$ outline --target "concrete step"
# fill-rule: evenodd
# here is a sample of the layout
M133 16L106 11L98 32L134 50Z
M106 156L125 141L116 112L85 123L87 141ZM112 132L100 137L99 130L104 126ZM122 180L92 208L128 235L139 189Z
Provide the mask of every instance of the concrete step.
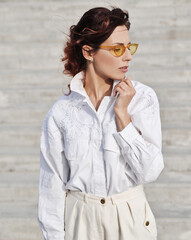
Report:
M36 126L30 125L32 126L23 125L22 127L14 126L4 127L6 126L0 127L1 131L1 136L2 136L0 140L0 146L3 147L12 146L19 147L23 146L24 147L34 147L39 146L40 142L40 140L41 126Z
M189 126L188 128L182 129L179 128L179 129L174 128L170 129L162 129L162 146L164 146L167 148L172 147L176 147L179 151L182 147L182 149L186 148L191 150L190 148L191 144L191 129Z
M72 2L68 2L64 1L64 5L63 2L58 0L53 2L49 2L49 4L44 4L44 0L40 2L36 0L30 1L32 2L28 1L26 6L25 1L18 1L12 0L14 1L6 0L6 5L3 1L1 4L1 10L2 12L11 11L15 10L15 12L19 12L22 9L26 10L24 12L28 13L31 9L35 11L32 11L33 15L37 17L42 18L39 13L40 12L60 12L62 13L64 9L69 17L70 16L71 16L73 12L73 17L75 17L81 8L85 8L87 9L87 1L83 0L81 1L73 0ZM152 0L142 1L139 0L135 2L133 0L129 0L128 3L128 9L133 9L131 8L137 9L142 8L145 10L149 9L153 10L155 8L172 8L168 10L172 12L172 9L177 7L185 6L185 8L190 6L190 1L188 0L183 0L179 1L175 0L162 0L159 2L153 2ZM94 2L90 2L89 1L88 8L93 7L97 6L95 5L100 5L100 3L105 6L108 7L108 3L104 3L100 0L99 0L95 2L97 3L96 4ZM21 16L17 15L22 19L22 17L27 20L33 18L24 13L23 16ZM125 5L124 1L118 1L118 2L121 7L123 7L127 8L126 3ZM10 17L5 20L9 19L14 20L18 18L14 17ZM177 12L174 13L178 14ZM74 12L71 11L74 10ZM33 13L36 12L38 13ZM167 11L166 14L168 13Z
M63 42L62 44L58 42L55 46L54 44L48 42L44 43L38 43L36 42L32 43L33 42L28 42L23 44L17 43L15 43L8 45L5 43L0 45L0 56L26 56L27 57L31 56L33 57L37 56L42 57L59 57L62 52ZM33 48L31 48L31 44L33 45Z
M155 88L156 87L160 87L165 89L167 87L175 87L173 86L180 87L190 87L191 85L191 71L187 68L180 69L176 68L161 69L157 67L152 68L152 70L147 68L143 69L139 69L136 67L136 63L130 62L130 67L128 72L128 76L132 79L143 83L147 85ZM131 65L135 64L134 65L134 66Z
M33 42L19 43L15 42L11 44L2 43L0 46L0 56L7 57L30 57L46 57L54 59L54 57L59 58L61 54L63 54L62 48L64 47L64 43L59 41L55 44L48 42L43 43ZM139 47L136 54L136 59L139 55L148 56L148 52L151 55L159 54L163 53L174 54L183 54L190 53L191 49L189 48L190 44L190 40L184 40L184 39L180 42L175 41L177 40L164 40L163 42L155 40L154 43L151 38L149 41L143 41L140 39L138 43L139 43ZM33 48L31 48L31 45L33 45Z
M130 20L132 24L131 27L130 32L130 36L134 36L134 30L138 28L145 27L155 28L162 27L166 28L167 26L170 27L190 27L191 23L191 18L188 14L190 7L186 10L186 8L183 4L182 6L175 6L174 5L170 7L152 8L147 8L147 11L143 10L143 8L128 7L128 10L130 14ZM162 11L165 14L161 14ZM180 11L179 13L179 8L180 7ZM169 12L169 16L168 14L167 12Z
M22 218L26 218L30 215L33 218L37 217L38 209L38 204L37 202L32 204L33 203L23 202L13 202L9 203L5 202L1 202L0 205L0 218L17 218L15 217ZM191 205L173 204L165 203L157 203L149 201L150 206L153 211L154 214L158 220L161 219L165 217L172 218L190 218L191 220Z
M12 152L8 152L4 154L0 154L0 172L37 172L39 169L40 162L39 149L38 149L37 153L28 154L25 152L23 152L23 149L20 149L20 153L15 154L12 150ZM190 171L191 173L191 158L190 154L178 154L180 155L175 154L163 153L165 167L164 170L166 172L172 171L179 172L185 172Z
M17 147L13 146L10 152L10 147L4 147L0 149L0 172L35 172L39 171L40 152L40 148L39 146L33 147L35 148L27 147L23 148L23 146ZM191 173L191 151L189 152L181 152L180 150L176 152L176 151L172 150L171 152L167 151L163 148L162 153L163 151L163 155L165 167L163 171L167 172L171 171L178 172L185 172L190 171Z
M166 25L164 28L164 26L158 27L155 26L154 28L141 26L137 24L137 26L134 25L132 28L131 33L131 39L134 39L134 41L140 41L140 31L141 33L141 40L143 41L147 40L150 41L152 36L152 40L155 41L161 40L161 42L165 40L177 39L175 40L180 41L183 37L185 40L189 40L189 37L191 33L190 27L188 26L179 26L181 27L175 26L170 26ZM14 38L17 36L11 36ZM165 55L166 57L166 52Z
M43 106L52 104L60 97L65 93L68 93L69 91L66 85L61 89L60 87L50 88L40 88L36 89L32 88L15 88L10 89L6 88L0 90L0 107L4 108L16 106L16 107L21 106L29 106L27 107L36 106L37 103ZM173 106L180 107L190 107L191 97L190 91L190 87L166 87L165 89L161 87L155 87L154 90L155 90L160 103L161 107L166 106L175 107ZM24 103L23 101L24 98Z
M191 153L184 154L178 153L180 154L176 153L172 152L173 153L163 153L165 167L164 170L166 172L172 171L170 172L180 172L184 173L186 171L191 172Z
M30 240L43 239L43 237L39 225L37 221L37 203L33 204L23 202L17 203L0 203L0 225L2 226L0 240ZM159 204L151 202L149 202L151 208L155 216L156 222L157 223L158 237L159 240L189 240L190 234L191 208L191 206L185 206L181 204L169 204L164 202Z
M163 171L159 177L156 182L149 183L145 184L145 193L147 194L149 201L157 203L170 203L177 204L190 205L191 199L191 176L190 172L167 172ZM1 197L0 202L21 202L36 203L38 196L38 188L39 172L27 172L27 174L24 172L3 172L0 176L0 195Z
M0 72L0 77L1 79L0 86L4 88L10 88L10 86L13 88L19 88L17 87L28 88L45 88L49 87L51 88L55 88L56 86L61 89L65 83L66 87L68 85L67 84L71 79L72 78L68 76L61 73L63 69L60 68L59 71L55 70L50 68L50 69L45 71L41 70L9 70L5 69Z
M57 1L54 6L54 10L49 6L44 7L46 6L42 5L41 8L38 3L38 5L33 4L33 8L29 5L24 5L22 11L23 9L23 15L19 14L21 10L20 8L20 4L17 5L11 4L10 7L6 10L13 14L8 15L4 14L7 12L3 11L2 12L2 16L4 20L5 18L5 25L8 21L12 24L18 25L18 24L23 22L23 20L28 23L29 23L36 20L41 21L45 21L50 15L55 13L60 14L65 13L63 17L64 18L68 17L70 19L76 15L75 11L79 9L79 6L72 7L71 5L65 4L60 5L59 2ZM129 4L128 8L131 14L131 19L135 15L136 15L140 18L147 18L147 17L151 19L155 17L162 18L171 18L175 15L179 17L182 17L189 14L188 8L185 7L185 4L178 4L178 7L175 3L173 6L169 5L170 6L155 7L157 6L150 6L149 8L145 8L142 12L142 7L132 6L135 8L132 8ZM71 9L74 10L73 15L72 17L71 15ZM180 11L176 11L177 7ZM43 10L44 14L40 14ZM61 18L62 15L57 15ZM79 2L78 5L80 5ZM182 11L185 10L185 12ZM9 6L8 4L7 7ZM156 15L157 12L157 17Z
M186 88L179 88L181 87L175 88L175 87L173 88L160 88L162 89L157 88L153 89L155 90L161 106L172 106L170 107L177 106L181 107L184 106L190 106L191 100L190 87Z
M20 88L48 88L46 87L53 88L57 87L60 89L66 85L65 89L68 91L67 85L71 81L72 77L62 74L62 68L60 67L59 71L54 69L50 69L45 72L42 70L17 70L4 69L0 71L0 87L5 88ZM191 72L190 68L184 68L180 70L179 68L175 69L176 68L162 69L159 67L152 68L152 75L150 68L140 69L136 67L136 62L135 65L132 60L128 73L128 76L132 79L143 83L149 86L158 87L175 87L173 86L180 87L191 87ZM132 64L134 64L133 68Z
M48 110L48 106L44 107L38 106L31 107L19 106L21 107L13 108L0 108L1 113L0 118L0 123L1 125L5 125L9 124L12 125L16 123L19 125L33 124L37 125L42 122L45 116L49 109ZM187 114L185 111L185 119L187 115Z
M16 153L13 151L10 152L10 148L8 152L6 153L0 153L0 172L35 172L39 170L40 163L39 165L40 157L40 149L37 148L35 152L29 154L21 148L19 153Z
M16 107L0 108L1 113L0 118L0 122L1 126L5 125L12 125L17 124L18 126L29 124L39 125L43 120L45 116L49 109L50 105L40 107L42 106L37 105L37 106L34 105L33 107L29 107L25 106ZM191 120L191 107L168 107L162 106L164 107L160 107L161 120L164 127L167 124L176 124L176 126L182 126L182 121L186 124L190 124ZM168 117L171 116L171 118ZM181 115L181 120L180 118Z
M49 105L54 103L57 99L63 95L64 91L67 93L70 91L66 91L63 89L59 88L55 88L49 89L51 88L38 89L29 88L25 89L2 89L0 92L0 99L1 97L0 107L20 106L28 106L29 108L33 106L34 105L35 106L40 103L41 106Z
M32 41L37 42L43 42L48 40L48 42L62 41L65 40L65 35L63 35L62 31L53 28L49 26L45 27L43 21L40 25L39 21L38 23L30 25L30 27L26 25L22 26L13 27L9 26L9 31L7 31L7 27L1 27L0 37L1 41L0 42L9 44L13 42L13 41L21 43L22 42L28 42ZM190 38L191 30L190 26L161 26L152 28L149 26L140 25L138 22L137 26L133 25L133 31L131 31L131 39L137 40L140 39L140 31L141 33L141 40L150 40L152 35L152 40L162 40L160 41L174 39L181 41L182 39L189 40ZM63 33L68 33L68 27ZM143 20L140 20L142 23L143 25ZM41 59L40 63L43 60ZM165 60L164 58L161 60Z
M181 121L185 123L185 124L191 122L191 107L181 107L177 108L176 106L174 107L167 107L163 106L165 107L160 107L160 111L161 121L163 126L168 123L174 125L172 124L180 123L180 115L181 117ZM170 119L169 117L170 115Z
M53 11L53 7L46 7L42 6L41 9L38 4L32 8L25 5L23 10L23 14L20 14L20 8L19 4L15 8L11 8L11 5L6 11L2 12L2 19L4 19L4 23L3 27L10 27L25 26L27 21L28 26L32 26L35 24L40 24L44 23L45 26L47 26L47 20L50 26L56 25L59 29L63 29L63 25L66 26L66 20L69 26L74 20L74 16L78 15L79 9L76 5L73 9L72 7L64 4L58 8L55 3L54 9ZM143 19L144 21L144 26L153 26L151 27L160 26L190 26L190 21L191 19L189 13L190 5L181 4L158 7L152 6L143 9L142 7L137 7L128 5L128 10L130 14L130 21L135 25L143 25ZM77 17L75 17L75 22L79 21ZM8 10L9 14L6 14ZM42 12L42 7L43 9L43 15ZM71 9L73 11L71 14Z
M48 68L57 70L60 64L60 61L59 56L55 57L43 57L42 55L39 61L39 57L33 57L25 56L19 55L21 56L14 56L10 58L10 56L4 56L4 62L1 58L0 63L1 70L2 69L6 68L13 69L22 69L31 70L35 68L38 70L44 70L46 73L46 69Z
M16 126L18 125L8 126L0 126L1 135L0 142L0 147L14 147L12 146L19 147L35 147L39 146L40 140L41 129L40 122L38 126L29 125ZM185 124L180 127L174 126L173 127L170 123L167 129L162 126L162 131L163 135L162 136L163 146L168 149L172 148L172 150L176 147L179 151L183 150L190 150L191 142L191 130L190 125L186 126Z
M44 238L43 237L37 221L35 217L29 217L29 216L25 218L0 218L0 223L2 227L1 235L0 240L34 240L38 239L39 240L43 240ZM157 227L158 231L158 240L189 240L191 236L190 231L190 224L191 220L188 218L164 218L166 217L159 219L156 218Z
M43 237L37 221L37 218L35 217L28 216L24 218L15 216L17 217L10 217L12 218L6 217L1 217L0 220L1 231L0 240L41 240L45 239Z
M163 202L171 204L175 204L189 205L190 207L191 197L191 173L189 172L167 172L163 171L159 177L156 182L149 183L145 184L145 192L149 200L149 201L157 203Z
M189 54L185 54L184 53L186 53L186 49L185 48L185 52L179 52L181 53L175 52L166 52L165 55L165 59L164 57L164 53L158 53L156 58L156 54L150 53L142 53L141 48L145 47L143 43L140 47L140 53L137 52L136 56L133 56L133 60L134 68L144 69L150 67L154 67L152 68L159 67L164 68L166 69L174 67L175 68L179 68L190 67L191 65L191 58ZM10 56L12 57L6 55L2 58L0 58L0 63L1 69L9 68L10 69L14 70L19 69L30 70L34 69L47 71L45 70L48 69L55 69L55 72L59 67L63 68L64 64L61 61L61 55L63 55L61 51L61 46L60 49L60 54L57 56L52 56L48 57L41 55L40 62L38 56L23 56L22 54L18 56ZM183 53L185 58L182 59L182 58ZM132 62L131 61L130 66L132 66Z

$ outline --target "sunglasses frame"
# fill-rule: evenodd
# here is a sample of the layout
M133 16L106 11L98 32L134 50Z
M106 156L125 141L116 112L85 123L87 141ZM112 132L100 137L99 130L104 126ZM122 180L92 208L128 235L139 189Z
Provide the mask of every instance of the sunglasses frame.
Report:
M139 45L140 44L132 43L128 44L127 46L118 44L119 45L112 46L102 46L102 45L98 47L105 50L109 50L112 55L116 57L119 57L123 55L125 51L126 47L129 51L129 48L131 45L136 46L136 49L134 53L132 54L130 55L132 55L136 52ZM124 48L124 49L121 55L118 56L116 55L115 54L112 50L115 50L116 46L117 48L119 46L121 47L122 45Z

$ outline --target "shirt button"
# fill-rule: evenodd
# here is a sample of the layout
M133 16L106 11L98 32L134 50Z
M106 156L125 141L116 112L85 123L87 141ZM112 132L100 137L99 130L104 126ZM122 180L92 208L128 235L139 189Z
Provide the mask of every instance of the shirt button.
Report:
M146 221L145 225L148 226L149 225L149 221Z
M101 199L100 201L103 205L105 203L105 199Z

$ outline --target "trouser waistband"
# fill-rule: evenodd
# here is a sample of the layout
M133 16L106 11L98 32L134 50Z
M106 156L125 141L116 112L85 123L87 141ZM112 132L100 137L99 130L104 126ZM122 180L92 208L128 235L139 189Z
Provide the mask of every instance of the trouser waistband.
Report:
M132 187L130 188L126 191L119 193L114 194L106 197L99 196L88 193L87 193L80 191L68 190L68 192L67 194L87 203L101 204L105 205L110 204L115 204L132 199L138 197L145 197L144 189L143 185L137 185L139 186Z

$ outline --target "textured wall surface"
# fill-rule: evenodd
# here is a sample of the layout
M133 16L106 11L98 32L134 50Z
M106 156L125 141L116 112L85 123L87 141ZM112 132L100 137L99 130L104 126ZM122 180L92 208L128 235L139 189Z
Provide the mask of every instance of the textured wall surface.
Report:
M144 0L98 1L34 0L0 0L0 240L30 240L43 239L37 223L37 205L39 162L39 142L42 122L48 110L57 99L63 94L63 90L68 91L67 85L71 78L62 74L63 66L60 60L64 43L69 26L76 23L85 11L93 7L114 5L129 11L131 23L130 35L131 41L139 43L139 48L130 65L130 70L127 74L134 80L139 81L152 87L156 92L160 103L163 137L163 153L166 167L156 182L145 185L145 190L157 221L159 240L191 240L191 54L191 0Z

